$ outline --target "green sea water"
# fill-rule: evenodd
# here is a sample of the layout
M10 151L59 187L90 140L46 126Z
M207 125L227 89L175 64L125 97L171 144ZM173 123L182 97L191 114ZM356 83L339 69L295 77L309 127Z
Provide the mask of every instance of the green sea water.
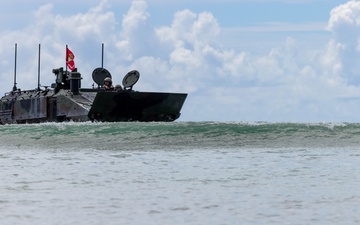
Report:
M164 123L94 123L88 122L86 123L48 123L42 124L8 125L0 126L0 139L1 147L14 148L56 148L115 149L186 149L197 148L201 149L244 148L269 148L306 147L310 148L321 147L355 147L360 146L360 124L352 123L276 123L256 122L252 123L238 122L186 122Z

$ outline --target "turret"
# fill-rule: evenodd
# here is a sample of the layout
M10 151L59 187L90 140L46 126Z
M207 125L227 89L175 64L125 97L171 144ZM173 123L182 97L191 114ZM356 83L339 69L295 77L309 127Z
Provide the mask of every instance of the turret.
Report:
M56 76L55 83L54 83L50 86L55 89L55 93L56 93L61 89L70 89L70 84L68 78L67 80L68 74L67 70L66 73L63 68L64 67L61 67L57 69L53 69L52 71L55 75Z
M79 94L79 90L81 87L81 78L82 80L81 74L77 71L76 67L72 72L64 71L63 67L59 67L61 68L55 69L54 68L52 72L56 75L55 83L54 83L50 86L55 89L55 93L57 93L60 89L64 89L66 90L70 89L73 94Z

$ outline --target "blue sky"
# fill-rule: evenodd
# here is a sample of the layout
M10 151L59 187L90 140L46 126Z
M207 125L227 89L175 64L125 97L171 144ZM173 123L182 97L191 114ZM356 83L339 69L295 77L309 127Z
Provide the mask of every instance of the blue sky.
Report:
M41 43L41 85L50 85L53 81L52 68L64 66L65 48L66 43L75 54L75 63L83 77L82 86L89 86L93 83L91 76L92 70L101 65L101 43L105 44L105 67L112 73L115 83L120 83L127 70L138 69L142 75L134 88L140 91L160 91L185 92L189 94L182 111L181 121L250 121L291 122L360 122L360 75L359 71L360 47L360 1L298 0L213 0L183 1L167 0L85 1L55 0L50 2L43 0L14 0L0 2L0 64L2 68L0 90L2 94L12 89L14 64L14 44L18 43L17 83L20 89L31 89L37 86L37 46Z

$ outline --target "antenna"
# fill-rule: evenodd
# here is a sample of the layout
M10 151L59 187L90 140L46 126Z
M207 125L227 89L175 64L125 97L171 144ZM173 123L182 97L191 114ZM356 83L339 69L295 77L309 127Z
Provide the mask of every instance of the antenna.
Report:
M17 43L15 43L15 56L14 71L14 82L13 91L16 91L17 90L16 83L17 85L16 81L16 77L17 63Z
M38 61L38 85L37 90L40 90L40 58L41 46L39 43Z
M104 56L104 43L102 43L102 57L101 68L103 68Z

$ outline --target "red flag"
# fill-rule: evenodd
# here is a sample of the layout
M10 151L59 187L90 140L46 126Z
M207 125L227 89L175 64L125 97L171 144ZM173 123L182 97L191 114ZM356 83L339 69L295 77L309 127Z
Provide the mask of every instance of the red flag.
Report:
M71 71L73 71L75 68L75 64L74 59L75 57L71 50L67 47L66 48L66 64Z

